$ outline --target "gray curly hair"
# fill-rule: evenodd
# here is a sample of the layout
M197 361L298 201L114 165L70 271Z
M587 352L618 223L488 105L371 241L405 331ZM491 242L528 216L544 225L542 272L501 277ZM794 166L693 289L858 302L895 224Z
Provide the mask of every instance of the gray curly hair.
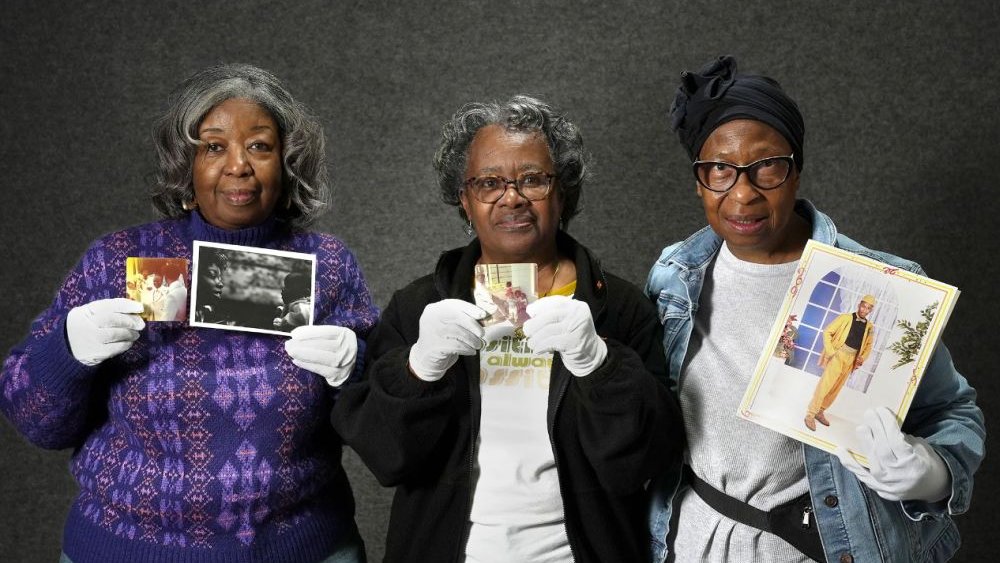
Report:
M564 206L561 218L562 227L566 228L570 219L579 212L578 204L584 183L589 176L590 156L584 147L582 137L577 127L558 110L544 102L529 96L518 95L505 102L475 102L464 105L442 128L442 139L434 158L434 167L437 172L441 197L446 204L457 206L462 220L469 220L460 203L459 195L464 186L468 149L477 132L485 126L496 124L513 131L537 131L545 137L551 157L556 169L557 187L560 191Z
M275 209L275 214L296 229L310 225L329 204L328 174L325 162L325 141L321 125L305 106L295 100L275 76L264 70L248 64L225 64L207 68L196 73L180 84L171 96L170 106L165 114L157 120L153 132L158 164L152 198L154 207L167 218L185 215L184 203L194 200L193 165L198 144L198 127L206 115L217 105L231 98L247 99L255 102L268 111L278 124L281 141L283 177L282 197Z

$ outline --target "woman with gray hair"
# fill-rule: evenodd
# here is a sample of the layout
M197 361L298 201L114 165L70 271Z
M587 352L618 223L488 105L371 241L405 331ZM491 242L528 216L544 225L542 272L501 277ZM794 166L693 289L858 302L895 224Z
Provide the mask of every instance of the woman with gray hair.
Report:
M304 230L326 206L327 187L322 128L271 74L253 66L233 64L204 69L180 85L154 131L159 164L153 202L166 219L112 233L95 241L68 276L52 305L36 319L27 338L11 351L0 374L0 409L27 439L46 449L74 448L71 470L80 488L65 525L62 562L365 561L364 548L354 521L354 501L340 460L342 443L327 422L338 388L354 371L356 353L378 317L362 274L352 252L336 237ZM317 280L336 280L316 286L312 325L296 327L288 340L277 335L196 328L184 322L142 322L142 304L124 298L128 256L191 258L194 240L315 254ZM205 282L204 292L221 291L221 283Z
M579 130L555 109L533 98L518 96L505 103L468 103L446 123L435 163L444 202L457 206L473 242L443 254L434 273L413 282L394 295L372 337L366 379L343 390L332 415L337 432L355 449L383 485L397 487L387 536L386 561L645 561L650 557L648 539L643 530L648 507L644 483L679 460L683 441L677 409L664 383L665 361L659 349L660 327L652 305L635 286L603 270L593 254L564 231L575 212L590 169ZM496 287L538 295L526 310L531 318L517 329L514 324L481 326L486 312L473 303L475 273L488 269ZM508 270L528 272L509 281L495 275Z

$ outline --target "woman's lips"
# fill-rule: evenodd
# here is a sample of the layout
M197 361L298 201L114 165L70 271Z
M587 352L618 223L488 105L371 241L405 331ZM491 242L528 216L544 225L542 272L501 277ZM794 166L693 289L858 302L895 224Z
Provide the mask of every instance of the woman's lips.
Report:
M238 206L245 205L256 199L256 192L252 190L227 190L222 192L222 196L229 204Z
M735 231L741 234L755 234L764 228L766 217L748 216L730 216L725 219L727 224Z
M503 230L519 230L529 228L534 222L534 218L529 215L514 215L502 218L496 225L499 228Z

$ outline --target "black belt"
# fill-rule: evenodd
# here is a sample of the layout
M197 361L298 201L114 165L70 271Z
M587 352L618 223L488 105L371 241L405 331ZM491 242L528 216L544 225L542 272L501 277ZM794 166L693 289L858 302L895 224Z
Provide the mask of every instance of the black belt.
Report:
M723 493L697 476L689 466L685 466L685 473L692 488L707 505L720 514L730 519L778 536L812 559L819 561L826 561L817 525L813 522L812 505L808 492L792 500L777 506L768 511L764 511Z

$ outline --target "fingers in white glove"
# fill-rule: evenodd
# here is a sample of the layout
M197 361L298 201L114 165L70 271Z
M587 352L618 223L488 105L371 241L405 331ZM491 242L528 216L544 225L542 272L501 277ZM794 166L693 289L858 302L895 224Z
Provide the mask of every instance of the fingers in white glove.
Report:
M858 427L856 432L869 451L873 452L873 470L878 466L884 464L894 465L909 450L894 413L887 408L881 407L876 409L867 409L864 415L864 424Z
M856 432L861 443L861 449L870 462L870 469L863 468L844 451L844 456L839 449L837 454L844 466L855 474L859 479L883 498L892 501L919 500L934 502L943 499L950 491L950 474L942 459L924 439L902 433L894 412L885 407L865 411L863 424L857 427Z
M523 331L532 350L536 352L560 352L563 363L575 376L582 377L594 372L603 363L607 356L607 344L597 335L589 307L586 303L566 296L557 295L542 298L529 305L527 311L531 318L523 325Z
M508 323L500 323L484 327L484 333L483 338L487 343L499 340L505 337L511 337L515 335L515 327Z
M123 298L97 300L71 309L66 318L66 333L71 352L76 359L85 365L92 366L126 351L139 336L139 332L145 327L145 322L137 315L143 312L143 305L139 302Z
M357 349L357 338L353 331L344 327L329 325L307 325L294 328L290 334L291 338L285 342L285 348L294 365L322 376L331 387L339 387L350 377L356 363Z
M419 321L419 334L417 342L412 346L409 355L409 368L417 377L426 381L437 381L455 363L459 355L473 355L485 345L484 335L485 331L478 321L488 316L484 310L471 303L456 299L448 299L426 305Z
M859 480L870 488L877 491L878 481L871 475L867 469L854 459L853 455L843 446L838 446L835 453L843 466L854 474Z
M553 313L558 313L563 310L567 304L578 303L583 303L569 296L561 295L551 295L536 300L528 305L526 311L531 318L538 316Z

